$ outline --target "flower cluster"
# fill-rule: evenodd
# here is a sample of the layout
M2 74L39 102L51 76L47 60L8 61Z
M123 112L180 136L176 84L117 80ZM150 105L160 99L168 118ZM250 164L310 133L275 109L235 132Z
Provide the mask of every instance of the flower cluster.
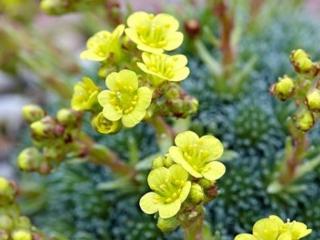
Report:
M19 208L15 202L15 198L17 194L17 189L14 183L9 181L1 176L0 178L0 239L9 240L43 240L48 238L46 237L31 224L30 220L26 217L21 215Z
M298 240L303 238L309 235L313 231L307 228L307 226L303 223L295 221L290 222L290 221L285 222L277 216L272 215L267 218L264 218L256 222L253 227L252 234L243 233L236 236L234 240Z
M34 171L46 174L50 172L54 166L58 164L72 151L74 147L73 143L79 139L81 122L81 114L71 109L60 109L55 117L47 116L43 109L36 105L28 105L23 108L23 115L25 119L30 125L31 134L34 146L22 150L18 157L18 165L22 171Z
M178 31L179 23L174 17L164 14L155 15L144 12L135 12L127 20L127 26L120 24L112 33L104 30L93 35L87 42L87 49L82 52L80 56L83 60L98 61L101 65L98 75L104 79L107 89L103 89L99 82L86 77L74 86L74 92L70 106L77 111L88 111L92 113L92 125L99 133L110 134L118 132L122 127L130 128L135 126L145 119L150 119L156 115L182 117L186 117L196 111L198 106L197 100L185 93L179 86L179 82L187 78L189 74L188 61L184 55L169 55L164 52L179 48L183 40L183 34Z
M200 137L195 133L191 131L186 131L177 135L175 139L175 146L170 147L168 153L163 156L156 158L153 162L153 168L148 176L148 184L152 191L145 194L140 200L140 206L143 211L148 214L152 214L159 213L159 220L158 225L161 226L161 222L172 218L179 219L178 215L182 216L183 212L187 205L198 206L212 199L212 191L215 187L215 182L225 174L225 167L221 162L217 161L223 154L223 145L218 139L211 135L207 135Z
M296 127L300 130L305 132L310 130L315 124L319 114L320 110L320 91L319 87L318 76L320 71L320 67L319 63L312 61L307 53L303 49L299 49L293 51L290 58L292 64L297 74L296 78L294 79L286 75L283 77L279 78L278 82L274 84L271 88L271 92L279 99L284 101L285 100L291 99L295 102L297 106L297 110L293 118L294 123Z

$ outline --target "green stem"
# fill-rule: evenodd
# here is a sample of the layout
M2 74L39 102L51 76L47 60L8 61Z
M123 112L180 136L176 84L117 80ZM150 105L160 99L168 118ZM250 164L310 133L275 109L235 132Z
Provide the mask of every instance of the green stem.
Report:
M193 210L195 211L190 213L191 217L189 218L185 221L183 221L182 225L184 232L184 239L187 240L203 240L204 238L204 212L202 208L198 208L200 209Z

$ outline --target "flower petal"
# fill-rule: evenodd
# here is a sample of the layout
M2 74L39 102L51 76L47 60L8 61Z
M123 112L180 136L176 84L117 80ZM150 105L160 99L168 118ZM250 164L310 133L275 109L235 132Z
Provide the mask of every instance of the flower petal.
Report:
M234 240L259 240L251 234L243 233L244 234L240 234L236 236Z
M179 186L179 185L183 184L187 181L188 177L188 173L184 168L177 164L174 164L169 168L170 182ZM176 183L180 183L181 184L176 184Z
M224 165L220 162L216 161L211 161L213 162L208 163L204 168L201 173L203 176L205 178L211 181L214 181L222 177L225 173L226 169Z
M199 178L203 177L202 176L201 174L194 169L193 168L184 158L182 154L180 149L178 147L172 146L171 148L170 146L169 153L170 157L174 160L173 161L179 164L190 174L194 177Z
M161 202L161 197L157 194L153 192L149 192L142 196L142 197L139 202L140 207L142 210L143 211L148 214L153 214L157 212L159 207L159 205Z
M170 34L167 38L167 43L165 47L163 48L168 51L169 51L173 50L177 48L182 44L183 40L183 34L180 32L172 32L174 33L170 33Z
M177 200L171 203L167 204L161 204L157 207L159 207L159 213L160 217L165 219L168 218L175 216L177 214L181 207L181 203L179 199L177 199Z
M114 106L109 104L105 104L102 112L104 117L109 120L112 121L117 121L122 117L122 113L116 110Z
M278 235L279 235L280 231L278 224L271 219L268 218L264 218L256 222L253 227L253 235L260 240L266 240L277 239Z
M197 142L199 139L198 135L195 133L191 131L186 131L181 133L180 133L176 136L175 140L175 144L179 147L183 148L183 147L191 145L197 143Z
M141 110L135 109L137 110L134 110L128 114L122 116L122 122L125 127L129 128L133 127L139 123L144 117L146 113L146 111L145 110Z
M189 76L190 72L189 68L185 67L183 68L182 68L176 71L175 74L174 78L170 79L170 81L181 81L185 79Z
M166 182L166 180L169 176L169 170L166 168L162 167L154 169L150 172L147 179L149 187L156 192L159 188L161 191L160 186Z
M152 90L147 87L143 87L139 88L137 93L138 95L138 101L136 105L135 109L144 110L148 108L150 106L152 98L153 92Z
M191 188L191 182L189 181L187 182L186 183L182 189L180 194L179 199L181 202L182 203L186 200L190 192Z
M201 145L204 149L210 153L209 157L208 155L208 160L213 161L211 160L215 160L221 157L223 153L223 146L220 140L211 135L206 135L202 137L201 136L200 141Z
M127 23L130 28L135 28L140 26L151 20L153 18L153 14L149 14L145 12L141 11L137 12L136 12L130 15L127 20Z

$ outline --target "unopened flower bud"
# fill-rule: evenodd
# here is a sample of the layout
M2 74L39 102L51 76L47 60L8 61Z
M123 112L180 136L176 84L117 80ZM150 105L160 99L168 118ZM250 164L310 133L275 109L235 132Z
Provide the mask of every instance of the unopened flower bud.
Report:
M15 224L15 228L22 229L29 229L33 226L32 225L30 221L29 218L28 218L24 216L20 216L16 221Z
M45 116L45 112L44 111L40 106L31 104L32 105L27 105L22 108L22 113L23 117L27 122L32 123L41 119Z
M176 216L170 218L164 219L160 217L158 219L157 225L160 230L165 233L171 232L175 230L179 225L180 224Z
M13 222L11 218L9 218L11 217L5 214L1 214L0 217L0 229L2 230L9 231L11 230L13 226Z
M194 19L190 19L192 20L188 20L184 23L184 27L186 32L190 38L194 38L198 36L201 30L201 27L198 20Z
M161 156L158 157L153 160L152 167L154 169L161 167L165 166L164 165L164 158Z
M43 157L41 153L39 152L37 148L33 147L31 147L24 149L19 155L17 159L18 159L18 165L21 170L26 171L34 171L38 169L39 169Z
M168 168L175 163L173 161L172 159L168 154L165 158L164 156L163 163L166 168Z
M14 199L15 195L15 190L12 184L6 179L2 177L0 177L0 205L3 205L11 203Z
M30 126L33 136L37 139L46 138L50 138L64 134L63 133L63 129L59 127L54 119L49 116L46 117L38 121L32 123Z
M307 131L311 129L314 125L314 119L313 115L310 111L306 110L301 110L303 111L298 112L294 118L296 127L302 131Z
M181 94L181 88L178 84L174 83L169 83L165 85L163 90L165 95L166 99L170 100L179 98Z
M17 230L15 231L11 234L12 240L32 240L32 235L30 231L26 230Z
M199 184L195 183L193 183L191 187L190 194L189 196L192 203L197 204L198 204L203 201L205 196L204 193L203 189Z
M281 100L286 100L291 97L294 91L295 85L294 87L294 82L290 77L286 76L285 76L281 78L280 77L277 83L272 86L271 91L275 96Z
M104 134L112 134L118 132L121 128L121 126L120 121L111 121L107 119L104 117L102 112L101 112L93 118L91 122L92 127L98 132Z
M306 98L306 102L308 107L311 111L315 111L316 112L320 111L320 90L318 89L314 89L313 91L307 94Z
M203 178L201 179L200 179L199 183L198 181L199 185L200 185L205 189L207 189L211 187L213 184L214 186L214 182L211 181L207 179Z
M301 49L297 49L299 50L294 50L291 54L291 61L297 72L302 73L306 73L312 70L313 66L313 62L305 51Z
M70 0L65 1L59 0L42 0L40 6L43 11L50 15L60 15L69 12L71 4L70 5Z
M58 122L62 124L63 125L72 125L76 123L78 119L79 115L78 112L75 111L71 109L67 109L63 108L65 109L60 109L57 113L56 117L57 117Z

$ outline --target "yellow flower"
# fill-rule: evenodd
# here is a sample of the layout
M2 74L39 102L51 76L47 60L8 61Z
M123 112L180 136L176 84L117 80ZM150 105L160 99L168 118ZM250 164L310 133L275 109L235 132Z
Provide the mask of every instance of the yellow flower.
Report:
M84 110L90 110L92 107L97 101L97 96L99 92L99 89L91 79L87 77L84 77L83 79L74 86L74 92L71 101L71 107L75 110L79 111Z
M179 164L195 178L204 178L209 180L214 181L220 178L224 175L225 171L225 166L220 162L214 160L220 158L223 153L223 145L218 139L213 136L209 135L202 136L201 138L195 133L191 131L187 131L177 135L175 139L175 143L177 146L170 147L169 151L169 155L173 160L175 162Z
M132 127L139 123L144 117L146 113L146 110L149 106L151 102L152 96L152 90L146 87L138 87L138 79L136 73L132 71L128 70L123 70L119 72L114 72L109 75L106 79L106 85L111 90L105 90L101 92L98 96L98 100L100 104L103 108L103 114L105 118L111 121L117 121L121 119L122 123L125 127Z
M274 215L272 215L267 218L264 218L256 222L253 227L253 234L249 234L245 233L240 234L235 237L235 240L298 240L310 234L312 231L311 229L307 229L306 225L300 222L292 221L294 222L289 222L284 223L280 218Z
M109 134L117 132L121 127L121 125L119 121L111 121L107 119L104 117L102 112L99 113L99 114L92 119L91 123L94 129L98 132L104 134Z
M181 32L177 32L179 25L178 21L173 17L167 14L159 14L155 15L144 12L137 12L128 17L127 21L128 27L125 31L126 35L135 43L140 50L153 53L161 53L165 50L168 51L173 50L177 48L182 44L183 40L183 35Z
M148 176L148 184L153 191L145 194L140 200L140 206L143 211L148 214L153 214L159 212L160 217L165 219L170 218L176 215L180 209L182 204L187 198L191 187L191 183L188 179L188 173L179 165L175 164L168 168L160 167L152 170Z
M88 60L97 61L103 61L110 57L112 55L116 57L117 59L120 58L121 54L121 45L120 38L122 35L124 31L124 25L120 25L111 33L107 31L101 31L92 36L87 42L87 50L83 51L80 56L80 58Z
M184 80L188 76L190 72L188 67L186 67L187 62L187 58L183 55L176 55L170 56L165 54L161 54L143 53L142 56L143 63L139 62L137 64L140 69L144 72L148 74L152 75L153 79L152 80L154 85L158 85L164 81L172 81L176 82Z

